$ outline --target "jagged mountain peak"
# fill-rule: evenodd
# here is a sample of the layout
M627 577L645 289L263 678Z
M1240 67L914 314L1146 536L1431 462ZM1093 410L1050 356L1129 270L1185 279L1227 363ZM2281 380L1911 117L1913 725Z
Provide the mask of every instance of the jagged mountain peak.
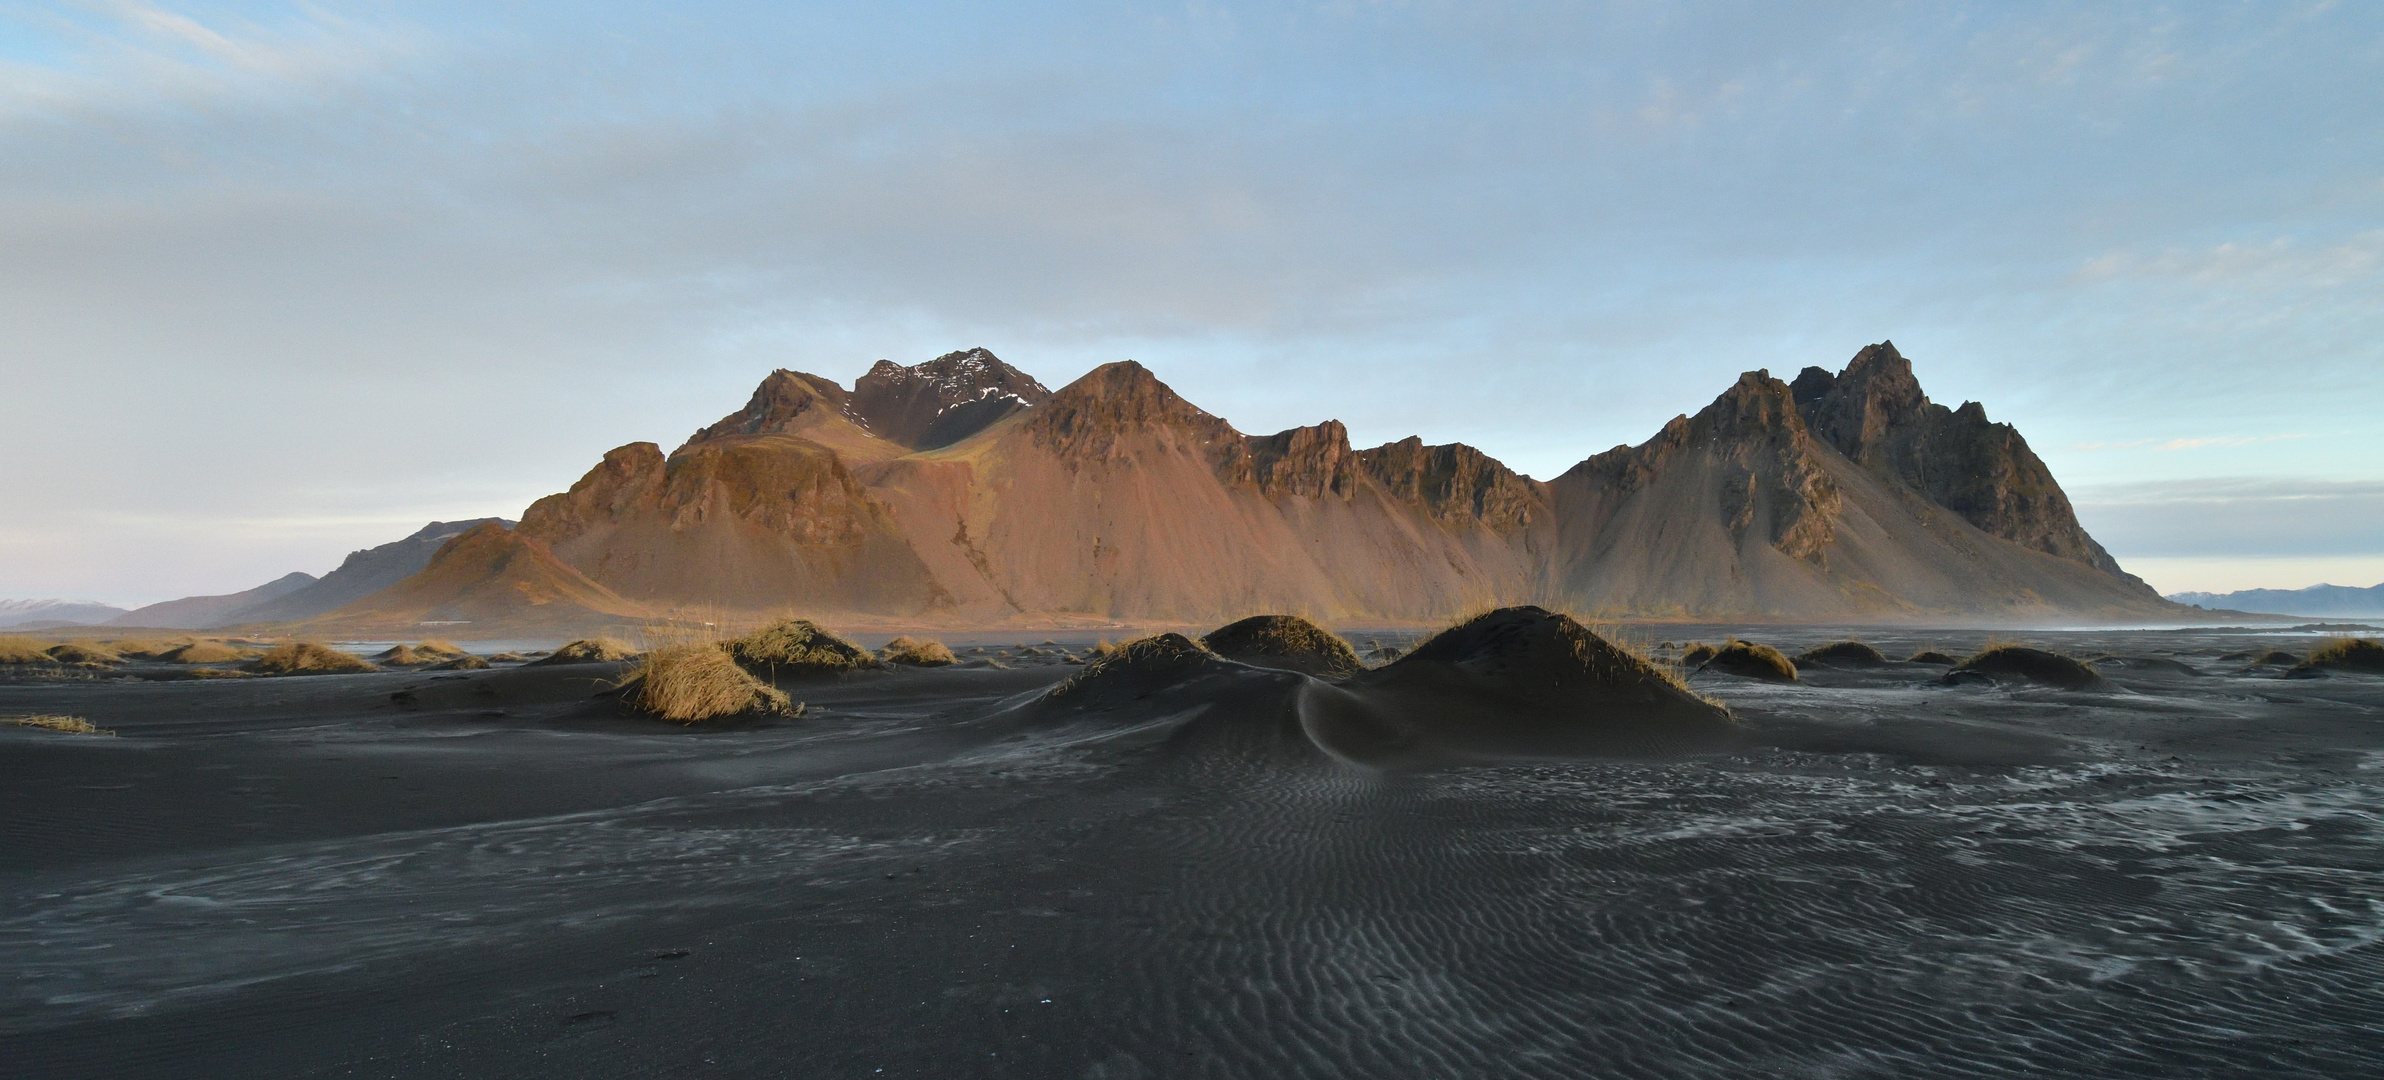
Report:
M932 449L961 441L1015 412L1042 404L1053 395L1033 377L1006 363L984 347L948 352L930 361L904 367L882 359L856 381L850 400L843 406L847 416L880 437L914 449Z
M726 437L793 433L815 421L821 412L840 413L852 395L837 383L824 377L785 369L776 369L760 383L744 408L695 434L690 443Z
M1106 455L1121 436L1137 430L1156 429L1168 431L1225 453L1229 444L1239 445L1240 436L1225 421L1194 406L1137 361L1127 360L1101 365L1053 394L1028 423L1036 442L1065 456Z

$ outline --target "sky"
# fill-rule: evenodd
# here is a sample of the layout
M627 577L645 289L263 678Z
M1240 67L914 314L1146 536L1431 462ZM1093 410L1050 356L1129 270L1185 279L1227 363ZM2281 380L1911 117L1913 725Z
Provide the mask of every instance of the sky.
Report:
M2318 3L896 4L0 3L0 595L133 603L243 589L447 519L508 515L569 484L616 444L677 441L739 406L773 367L851 379L881 357L907 364L982 345L1052 386L1128 357L1248 433L1341 418L1357 443L1464 441L1542 479L1703 406L1745 369L1839 368L1864 344L1892 338L1938 402L1976 401L2023 432L2121 563L2165 591L2384 582L2384 4Z

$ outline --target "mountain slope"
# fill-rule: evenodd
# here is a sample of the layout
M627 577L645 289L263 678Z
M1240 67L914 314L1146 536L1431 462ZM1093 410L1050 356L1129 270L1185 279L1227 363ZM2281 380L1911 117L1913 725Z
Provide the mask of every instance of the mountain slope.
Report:
M491 522L508 528L512 524L498 517L451 522L432 522L403 539L350 553L341 565L313 583L278 597L231 612L224 623L214 624L283 622L313 618L390 587L423 570L443 544L467 531Z
M455 627L454 633L477 632L501 628L507 632L570 632L638 613L637 607L558 560L542 542L489 520L449 539L435 552L426 569L360 602L337 609L298 627L352 634L382 632L400 636L415 633L424 625Z
M1434 620L1489 606L1534 602L1615 617L2018 621L2183 618L2185 613L2124 572L2080 526L2054 478L2011 426L1992 423L1974 402L1953 410L1930 403L1891 342L1865 348L1841 373L1808 368L1793 385L1750 371L1697 415L1677 417L1647 443L1599 453L1546 484L1515 473L1474 448L1408 439L1361 451L1337 421L1253 437L1191 404L1134 361L1104 365L1054 393L980 349L906 368L881 362L849 392L826 378L774 371L746 405L666 455L652 442L618 447L569 490L526 510L517 536L586 583L573 603L607 617L633 612L759 616L783 612L954 624L1075 619L1217 622L1257 612L1295 613L1326 621ZM461 547L424 570L458 588L473 575L442 567ZM396 597L351 606L350 614L391 607Z
M233 594L188 597L146 606L109 619L109 625L181 629L204 629L228 625L239 620L240 613L314 585L320 580L304 572L294 572L260 586Z

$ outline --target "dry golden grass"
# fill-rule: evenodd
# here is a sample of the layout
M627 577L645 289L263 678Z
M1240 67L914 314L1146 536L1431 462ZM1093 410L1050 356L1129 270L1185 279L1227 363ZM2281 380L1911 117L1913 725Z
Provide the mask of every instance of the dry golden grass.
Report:
M20 715L0 718L0 722L20 727L35 728L65 733L113 736L113 731L95 727L83 718L61 715Z
M724 648L711 643L689 643L659 648L650 653L624 684L628 706L649 716L687 724L728 716L759 714L800 715L786 694L747 673Z
M1925 648L1914 653L1905 662L1913 663L1940 664L1950 666L1958 663L1957 658L1933 648Z
M483 670L492 667L490 660L468 653L431 665L430 670L452 671Z
M940 641L902 636L898 636L887 643L877 654L880 662L919 666L941 666L956 663L958 659L951 650Z
M1123 646L1104 637L1098 640L1091 648L1090 653L1097 658L1102 658L1112 655Z
M378 667L354 655L313 642L292 642L269 650L252 662L251 670L270 675L304 675L361 673L379 671Z
M780 674L830 674L878 665L875 655L809 621L789 618L725 643L730 655L746 668L769 673L773 679Z
M108 642L109 648L120 656L129 659L149 661L161 660L169 653L189 645L190 641L164 642L140 639L128 639Z
M0 635L0 664L14 665L29 664L45 664L54 662L38 641L19 635Z
M124 658L115 652L95 642L79 641L56 645L45 651L53 661L64 664L107 665L124 663Z
M1245 618L1206 634L1199 643L1211 652L1243 663L1298 671L1318 677L1341 678L1365 669L1363 663L1347 640L1298 615L1276 615Z
M1678 660L1681 667L1692 669L1703 665L1714 657L1719 651L1714 645L1699 642L1691 644L1684 649Z
M2384 674L2384 643L2374 639L2339 637L2322 642L2300 666L2306 669L2331 668Z
M639 651L627 643L609 636L576 640L564 645L535 663L542 665L553 665L618 662L637 659Z
M168 662L183 664L199 664L222 663L247 659L255 654L219 642L199 641L172 649L160 655L158 659Z

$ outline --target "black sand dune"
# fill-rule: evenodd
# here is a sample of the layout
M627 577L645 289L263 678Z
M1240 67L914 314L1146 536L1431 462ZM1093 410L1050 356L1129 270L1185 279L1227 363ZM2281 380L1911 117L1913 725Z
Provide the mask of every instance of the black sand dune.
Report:
M889 669L785 684L809 713L689 729L627 717L600 691L622 664L196 681L31 681L0 685L0 714L72 713L118 733L113 739L1 727L0 1072L11 1077L469 1076L504 1077L2377 1076L2384 1000L2384 676L2243 674L2217 656L2257 646L2309 651L2313 639L2210 632L2041 635L2034 648L2115 659L2090 691L2013 681L1946 686L1936 665L1814 666L1795 685L1704 674L1689 681L1734 714L1725 741L1620 754L1601 744L1510 756L1518 730L1595 730L1614 716L1538 686L1564 625L1512 614L1339 684L1177 650L1048 697L1082 667L997 649L1011 668ZM1385 714L1430 763L1380 769L1325 750L1301 697L1334 686ZM1510 695L1537 719L1472 742L1487 693ZM1984 642L1942 632L1870 640L1891 657L1931 645L1967 657ZM1790 653L1839 639L1843 632L1740 630Z

